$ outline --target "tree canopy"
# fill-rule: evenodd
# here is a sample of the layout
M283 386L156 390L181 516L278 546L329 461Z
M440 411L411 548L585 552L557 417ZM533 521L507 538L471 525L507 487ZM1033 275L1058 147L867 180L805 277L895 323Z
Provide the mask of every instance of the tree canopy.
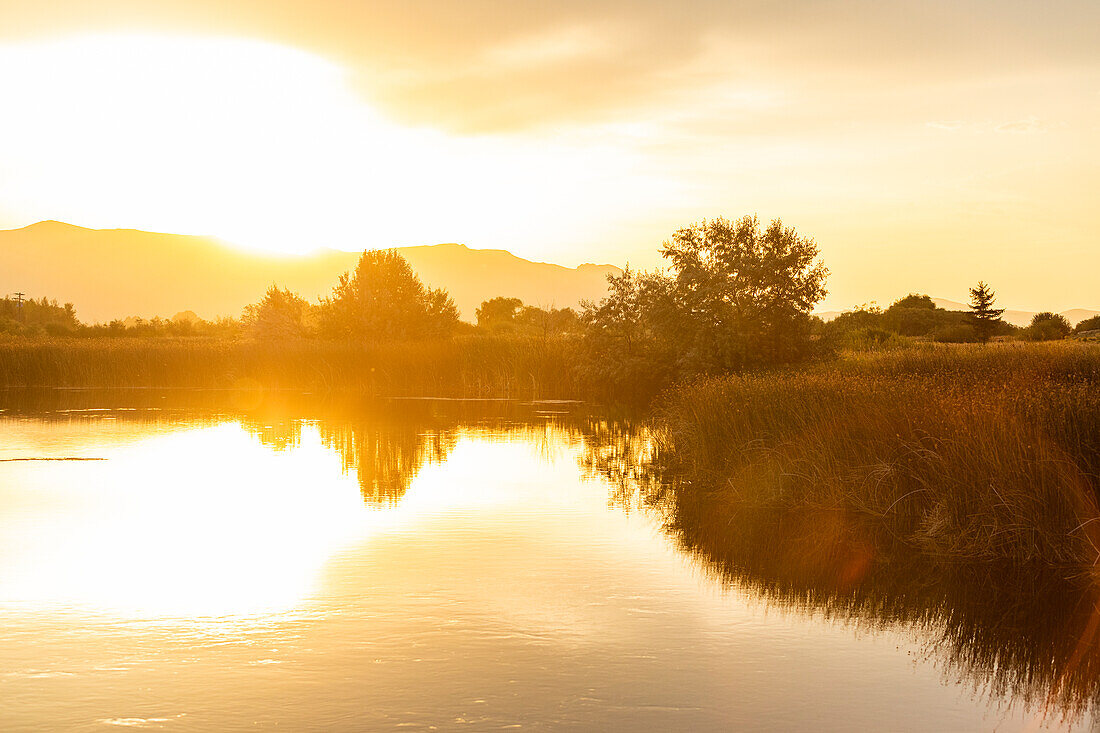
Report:
M756 217L747 216L735 222L724 219L705 220L679 230L660 249L670 264L670 272L638 273L628 270L618 277L609 277L609 295L598 304L586 303L582 316L588 343L597 354L593 362L601 369L627 370L640 379L641 374L679 376L735 370L757 364L787 363L806 357L810 350L810 312L826 293L824 285L827 272L813 240L799 235L777 219L764 229Z
M373 341L428 338L451 335L458 324L458 310L446 290L429 288L422 283L402 256L392 249L365 251L353 271L341 275L331 297L321 300L322 327L328 335Z
M513 297L502 297L498 296L482 302L476 311L477 326L484 328L496 328L513 325L517 316L523 308L523 303L521 299Z
M1063 339L1070 335L1073 330L1068 320L1060 314L1051 312L1041 312L1034 315L1029 325L1024 332L1025 337L1034 341L1042 341Z
M303 298L287 289L279 287L273 284L260 302L245 307L242 317L242 324L250 336L260 340L277 340L298 339L312 335L315 330L316 308Z

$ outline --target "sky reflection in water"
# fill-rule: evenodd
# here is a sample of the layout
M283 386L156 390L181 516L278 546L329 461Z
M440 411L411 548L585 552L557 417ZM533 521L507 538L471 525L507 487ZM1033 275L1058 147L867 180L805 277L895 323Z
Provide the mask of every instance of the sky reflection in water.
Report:
M476 412L405 405L375 413L328 417L219 412L131 412L0 414L0 458L97 457L107 461L0 461L0 689L5 699L0 726L7 729L144 727L164 730L234 729L280 725L292 729L502 729L765 729L1024 730L1039 726L1089 726L1092 703L1052 708L953 660L934 623L871 604L816 603L809 587L792 604L790 583L733 546L706 547L705 533L665 529L659 511L632 511L628 478L613 486L598 470L621 457L608 423L581 416L548 417L510 407ZM734 567L747 561L758 565L755 579ZM896 601L910 591L894 588L887 597Z

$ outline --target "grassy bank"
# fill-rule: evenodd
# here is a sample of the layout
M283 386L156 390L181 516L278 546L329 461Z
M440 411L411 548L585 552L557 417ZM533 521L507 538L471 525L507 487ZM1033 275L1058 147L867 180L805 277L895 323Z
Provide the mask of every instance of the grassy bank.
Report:
M0 387L171 388L228 388L254 386L321 391L339 389L382 395L503 396L573 397L578 391L574 373L573 343L565 339L547 339L474 336L442 340L373 345L307 340L268 344L243 340L186 338L126 339L0 339Z
M897 538L925 553L950 557L1093 565L1100 553L1100 348L1089 344L1060 343L1044 345L936 346L845 358L807 370L702 380L667 394L655 434L659 466L679 480L680 492L712 512L732 516L740 507L807 508L853 512L871 517Z

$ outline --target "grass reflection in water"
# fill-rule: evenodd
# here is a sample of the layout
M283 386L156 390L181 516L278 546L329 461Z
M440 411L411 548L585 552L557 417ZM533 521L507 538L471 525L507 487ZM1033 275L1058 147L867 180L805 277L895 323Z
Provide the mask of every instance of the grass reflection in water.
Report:
M526 443L548 453L564 443L579 447L583 471L608 481L609 503L627 511L646 511L659 518L672 540L718 584L784 612L835 619L864 629L902 629L914 634L947 677L965 682L991 697L1011 696L1057 720L1075 718L1096 709L1100 692L1100 590L1088 573L1024 565L948 562L915 553L873 519L839 511L801 509L782 511L730 505L690 476L669 472L645 424L610 418L580 408L539 415L537 406L494 402L455 404L440 401L328 402L267 396L251 403L244 397L227 409L225 395L193 395L165 400L153 394L130 400L132 409L110 413L114 419L162 425L237 422L262 444L275 451L291 451L303 441L303 429L316 430L325 449L338 453L344 472L355 478L366 505L397 508L417 475L428 465L443 462L464 435L483 434ZM9 409L8 416L31 415L48 420L98 420L103 414L60 412L53 396ZM66 409L81 409L115 397L69 395Z

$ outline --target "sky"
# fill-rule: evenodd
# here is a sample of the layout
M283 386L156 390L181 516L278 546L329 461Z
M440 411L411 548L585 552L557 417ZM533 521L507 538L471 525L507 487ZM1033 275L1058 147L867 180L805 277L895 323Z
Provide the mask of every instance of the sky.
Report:
M567 265L597 261L646 268L660 265L659 245L677 229L706 216L778 218L816 241L831 272L826 309L893 300L911 291L960 300L979 278L991 283L1006 306L1036 310L1100 305L1100 2L1000 0L718 2L411 0L344 2L333 0L54 0L48 3L0 0L0 229L52 218L85 226L214 235L242 247L283 252L383 247L455 241Z

